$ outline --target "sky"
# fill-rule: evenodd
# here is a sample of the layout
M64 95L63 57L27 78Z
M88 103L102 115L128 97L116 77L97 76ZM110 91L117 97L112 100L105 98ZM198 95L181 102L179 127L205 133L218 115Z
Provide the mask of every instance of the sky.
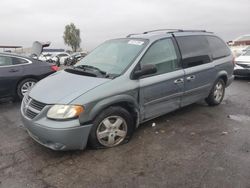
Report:
M82 42L81 47L85 50L91 50L104 41L110 39L124 37L128 34L163 28L198 29L204 29L208 31L212 31L227 41L232 40L243 34L250 34L250 0L154 0L60 0L1 0L0 9L0 45L21 45L25 47L30 47L34 41L51 41L51 48L61 48L70 49L64 43L62 36L66 25L72 22L80 29Z

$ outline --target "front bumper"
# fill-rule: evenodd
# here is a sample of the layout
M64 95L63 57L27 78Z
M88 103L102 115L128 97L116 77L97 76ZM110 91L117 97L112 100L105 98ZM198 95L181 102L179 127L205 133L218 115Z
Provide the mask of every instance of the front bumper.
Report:
M248 64L248 67L243 67L239 65L236 64L234 68L234 75L237 76L250 76L250 68Z
M235 69L234 71L234 75L237 76L247 76L245 77L250 76L250 69Z
M76 150L80 149L81 150L85 148L87 144L88 138L92 125L93 124L85 125L81 125L79 124L79 120L59 121L50 120L45 117L40 119L36 118L33 120L27 119L23 113L22 114L22 120L25 127L29 134L34 140L43 145L54 150ZM54 128L56 127L61 127L59 128ZM63 128L63 127L67 127L68 128Z

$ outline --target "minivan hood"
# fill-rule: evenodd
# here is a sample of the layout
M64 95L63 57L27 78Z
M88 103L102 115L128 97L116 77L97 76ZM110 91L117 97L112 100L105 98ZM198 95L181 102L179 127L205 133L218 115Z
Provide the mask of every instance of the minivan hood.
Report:
M40 102L47 104L67 104L81 95L94 88L106 82L110 81L110 79L102 78L91 77L80 75L69 73L64 71L60 71L48 77L47 77L39 82L33 87L29 93L29 96L34 99Z

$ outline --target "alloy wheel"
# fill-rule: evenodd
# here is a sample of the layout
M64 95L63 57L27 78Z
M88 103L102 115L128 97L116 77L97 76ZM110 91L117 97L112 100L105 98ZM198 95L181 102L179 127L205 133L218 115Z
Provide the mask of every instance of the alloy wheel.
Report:
M215 86L214 95L214 99L218 102L220 102L223 96L224 91L223 84L220 82L218 82Z
M101 144L107 147L112 147L117 145L121 143L125 138L127 134L128 127L126 122L122 117L118 116L110 116L106 118L98 125L98 127L96 131L97 138L100 144Z
M33 81L29 81L27 82L26 82L22 85L21 89L21 93L23 96L37 83Z

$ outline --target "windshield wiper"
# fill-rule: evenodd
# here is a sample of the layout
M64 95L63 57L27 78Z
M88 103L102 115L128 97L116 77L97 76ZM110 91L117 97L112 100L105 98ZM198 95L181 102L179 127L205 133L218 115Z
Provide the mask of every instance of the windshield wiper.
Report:
M74 67L77 68L84 69L84 71L87 67L87 69L91 69L95 70L104 75L108 74L104 71L96 67L89 65L79 65Z

